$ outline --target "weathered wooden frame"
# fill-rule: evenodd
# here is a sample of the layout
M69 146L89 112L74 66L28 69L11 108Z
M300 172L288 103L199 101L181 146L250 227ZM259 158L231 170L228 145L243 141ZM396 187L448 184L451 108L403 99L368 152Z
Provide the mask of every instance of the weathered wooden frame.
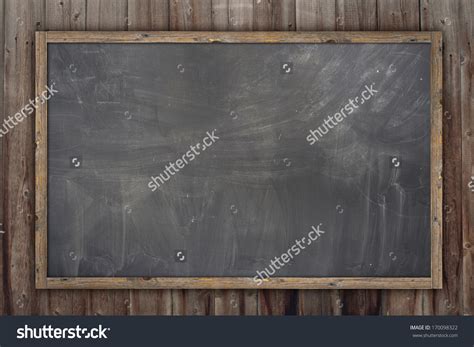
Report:
M442 206L442 42L441 32L202 32L36 32L36 96L42 91L47 82L47 43L193 43L200 44L221 42L226 43L431 43L431 49L431 276L406 278L402 277L313 277L277 277L266 280L259 286L249 277L155 277L151 278L139 277L68 277L64 278L48 277L47 270L47 116L47 103L40 105L36 111L35 132L36 151L35 156L35 275L36 289L161 289L177 288L236 289L241 288L280 289L442 289L442 227L443 223Z

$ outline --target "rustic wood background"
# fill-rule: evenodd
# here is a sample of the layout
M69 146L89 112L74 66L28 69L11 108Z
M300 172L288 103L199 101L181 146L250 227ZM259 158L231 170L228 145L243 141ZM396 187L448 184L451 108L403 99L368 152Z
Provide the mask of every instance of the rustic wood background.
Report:
M47 314L54 315L90 315L181 314L312 315L368 314L389 315L433 314L438 315L472 315L474 311L474 193L467 187L474 173L474 150L473 131L474 121L473 36L474 0L194 0L0 0L0 42L5 47L0 57L0 73L5 87L0 92L1 117L14 116L34 95L34 31L39 30L315 30L386 30L435 30L443 32L444 48L443 60L444 68L444 214L444 253L443 290L130 290L34 290L34 123L31 117L4 137L0 157L3 169L1 175L0 221L3 221L5 233L0 235L0 314L25 315Z

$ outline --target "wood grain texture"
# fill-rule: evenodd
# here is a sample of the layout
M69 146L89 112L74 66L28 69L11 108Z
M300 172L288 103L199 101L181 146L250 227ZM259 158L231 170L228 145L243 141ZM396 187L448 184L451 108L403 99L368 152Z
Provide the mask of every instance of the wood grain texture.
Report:
M253 18L254 16L254 5L253 0L237 0L229 2L229 30L238 31L248 31L253 30L253 26L254 22Z
M431 211L432 229L431 252L431 268L433 288L438 289L442 289L442 225L443 221L442 192L442 177L443 165L442 160L443 156L442 149L442 50L442 37L440 32L436 32L432 34L431 55L431 133Z
M6 307L5 311L9 314L32 314L37 312L37 293L34 289L34 283L33 279L34 269L32 262L34 255L33 237L34 201L34 177L33 120L30 116L10 131L4 140L5 179L4 214L6 232L3 239L4 261L4 282ZM4 65L5 115L13 115L21 109L34 94L34 32L37 28L37 24L42 22L42 10L40 2L28 1L17 2L7 1L5 5L5 47L6 53Z
M127 20L128 12L128 5L127 0L88 0L86 8L86 30L100 30L104 31L123 30L127 30L128 24Z
M463 315L474 315L474 193L472 186L474 179L474 70L474 50L472 46L474 42L474 25L472 19L474 16L474 2L469 0L463 0L460 5L460 17L459 22L462 23L460 29L460 35L463 39L461 47L460 63L461 65L461 120L462 136L462 183L463 181L462 197L463 263L462 301ZM468 185L468 189L466 189L466 181Z
M130 306L130 314L135 315L171 315L172 311L172 307L171 290L131 290L130 293L130 298L129 302L124 302L125 304Z
M273 24L273 11L272 0L254 0L253 9L253 30L258 31L268 31L272 30Z
M219 31L227 31L229 27L229 5L228 0L212 0L212 19L211 17L212 24L212 30Z
M47 178L47 160L48 156L47 149L47 103L43 103L38 106L35 115L35 213L35 231L36 239L35 243L36 269L36 287L45 287L47 278L47 212L47 190L46 186ZM45 32L37 32L35 41L36 45L36 75L35 94L38 95L44 90L44 86L47 85L47 44Z
M182 30L192 31L211 30L212 8L211 0L190 0L182 1L172 0L170 3L170 30Z
M419 17L420 15L419 0L380 0L377 2L378 16L378 30L390 31L391 30L420 30L420 22Z
M341 314L346 315L377 315L381 314L380 310L381 304L381 290L349 290L347 291L343 291L343 299L339 302L339 306L341 309Z
M283 0L279 1L273 1L272 6L272 29L280 31L292 31L296 30L296 0Z
M167 0L128 0L128 12L126 24L127 24L129 30L169 30L169 4Z
M49 43L148 43L156 42L169 43L281 43L394 43L431 43L431 33L427 32L406 31L390 32L375 32L365 33L360 31L346 32L327 31L311 32L291 32L224 32L202 31L197 32L189 31L184 32L176 31L156 31L150 32L128 31L116 31L112 32L96 31L81 32L65 31L49 31L47 35Z
M365 1L363 0L338 0L336 10L336 29L339 31L345 30L350 31L362 31L377 30L377 0L371 0Z
M86 5L86 0L46 0L45 4L46 26L48 30L85 30Z
M240 289L253 288L257 286L252 278L246 277L164 277L153 277L149 278L139 277L49 277L47 281L47 288L52 289L115 289L142 289L173 288L198 289L205 292L205 289ZM276 277L265 280L258 288L267 289L347 289L354 288L369 289L373 288L388 289L392 288L407 289L421 288L426 289L431 288L432 280L428 277L393 278L389 277L350 277L316 278ZM185 294L194 290L184 290Z
M474 210L472 193L466 190L469 175L473 175L474 148L472 148L472 135L468 135L473 123L472 84L472 0L463 0L458 7L455 2L421 1L421 22L405 18L418 16L405 10L407 2L379 0L377 6L384 14L386 6L394 8L394 16L376 18L380 30L419 30L443 30L445 51L443 60L445 64L444 78L449 84L444 90L444 127L448 126L449 134L444 134L444 149L452 148L446 156L447 171L449 186L445 195L445 215L450 218L444 224L450 226L443 238L450 240L451 247L443 252L451 258L450 270L455 269L451 274L444 270L444 282L449 288L442 291L416 291L415 299L406 300L400 293L390 298L391 291L372 291L376 293L383 293L383 306L367 299L364 290L344 291L344 301L324 294L322 298L305 295L303 301L301 293L305 290L299 291L299 314L358 314L370 312L376 314L414 312L418 314L473 313L473 284L472 255ZM42 28L45 9L42 1L24 1L5 0L5 40L7 52L5 56L5 98L4 113L15 111L25 88L33 90L33 79L28 70L33 68L33 50L26 51L25 36L33 37L33 31ZM28 212L28 203L24 201L21 195L22 182L30 180L29 187L33 188L33 148L26 138L32 139L32 132L28 136L21 127L4 141L5 187L5 229L16 232L15 239L32 232L32 222L24 219L14 220L10 218ZM41 291L33 290L33 258L25 259L26 265L20 270L10 262L15 257L9 254L13 240L7 234L0 243L4 269L0 293L0 314L20 314L33 313L54 314L48 307L55 307L56 299L46 305L41 304ZM372 19L358 18L348 22L348 16L354 18L356 14L371 17L357 4L358 11L352 10L354 2L337 1L336 16L344 18L335 21L337 30L359 30L353 27L358 22L371 27ZM77 290L85 295L73 296L73 314L92 314L90 290ZM109 25L101 24L93 10L98 8L98 0L85 1L91 17L88 21L88 29L95 30L104 29ZM54 30L83 30L73 21L78 12L73 10L70 18L57 18ZM228 313L239 312L249 313L238 296L238 309L233 301ZM227 0L212 0L213 10L219 2L226 8L217 14L229 18ZM301 16L307 7L307 2L296 1L293 11ZM64 0L64 6L80 9L83 2L79 0ZM27 257L33 244L22 247L17 252L17 257ZM178 299L172 302L172 314L184 313ZM31 18L26 31L21 29L21 12ZM105 22L113 22L116 10L100 15ZM456 108L454 99L445 99L450 94L459 92L460 107ZM463 254L462 270L456 271L456 257ZM306 29L303 24L299 30L314 30L316 26L306 19ZM337 311L322 306L332 301L336 302ZM276 14L280 1L273 1L273 17L278 18ZM212 30L227 30L228 18L223 27L213 27ZM350 11L350 15L340 15L342 6ZM134 314L146 309L140 303L140 309L133 308ZM144 26L138 30L163 30ZM404 310L399 310L408 303L415 307ZM463 241L455 239L462 229ZM85 15L81 10L78 20L85 20ZM24 278L11 278L20 273L25 274ZM124 26L119 30L124 30L128 21L124 16ZM124 307L134 304L125 300ZM462 170L457 171L462 157ZM132 17L133 10L128 9L128 16ZM454 192L459 189L459 200ZM33 212L31 201L29 212ZM57 290L58 295L65 291ZM367 9L372 13L374 7ZM368 30L365 26L359 29ZM456 290L459 296L456 300ZM64 27L58 25L64 23Z
M315 31L321 31L336 30L336 0L323 0L319 1L311 0L296 0L296 29L299 31L306 31L310 30Z
M444 183L444 212L443 253L444 257L443 270L443 290L434 292L434 314L460 314L462 310L462 216L462 125L462 117L461 108L462 102L460 85L461 81L461 47L467 45L467 37L459 34L465 31L465 23L461 23L461 7L459 2L422 1L422 30L434 29L442 31L444 47L443 58L443 139L444 167L443 173Z
M4 251L3 238L5 229L4 224L4 207L3 209L4 201L3 202L4 194L4 162L5 164L3 149L3 135L0 139L0 278L4 278L6 276L3 259L6 254ZM4 0L0 0L0 47L4 47L5 29L5 16L4 14L5 4ZM6 298L4 292L6 288L3 285L4 282L0 283L0 315L6 314L6 304L5 300ZM2 110L0 117L0 121L4 122L4 91L3 86L0 89L0 110ZM5 50L0 51L0 81L4 81L4 58Z

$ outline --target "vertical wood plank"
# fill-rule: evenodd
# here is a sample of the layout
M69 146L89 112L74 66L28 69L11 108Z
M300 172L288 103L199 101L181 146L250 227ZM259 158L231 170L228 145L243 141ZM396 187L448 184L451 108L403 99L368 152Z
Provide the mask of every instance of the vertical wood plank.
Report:
M186 290L184 296L184 315L214 315L215 311L214 290Z
M292 31L296 30L296 5L295 0L282 0L280 1L273 1L272 19L273 23L272 26L273 30L282 31Z
M130 314L135 315L153 315L157 314L158 310L158 301L157 292L159 291L153 290L131 290L130 295Z
M298 31L322 31L335 30L336 26L336 0L322 0L318 1L314 0L296 0L296 26Z
M256 315L258 311L257 308L258 295L256 290L215 290L214 293L214 306L216 315Z
M398 30L403 31L412 30L416 31L420 29L419 15L420 16L419 0L377 0L378 18L378 29L382 31L394 31Z
M128 27L128 30L169 30L169 2L166 0L128 0L128 13L126 23Z
M215 315L240 315L244 314L244 290L216 290L214 299L215 311Z
M459 2L448 2L430 1L424 0L422 4L422 30L435 30L442 31L444 48L443 57L443 106L444 110L443 129L444 175L444 192L443 196L445 213L443 233L443 289L435 292L434 299L434 313L442 315L451 314L457 314L461 313L462 289L462 189L462 121L465 116L462 112L461 75L461 52L469 51L466 33L466 25L462 21L461 7Z
M256 290L215 290L215 315L257 315L258 311L258 295Z
M378 29L381 30L405 31L410 30L416 31L420 29L420 19L419 21L420 8L418 0L377 0L377 15ZM382 303L381 312L385 315L400 315L422 314L416 310L415 302L422 301L427 292L426 291L404 290L383 290L381 296Z
M101 30L105 31L109 30L127 30L127 16L128 12L127 7L127 0L87 0L86 11L86 26L87 30Z
M244 310L243 310L245 315L257 315L258 313L258 299L259 301L258 295L258 291L256 290L245 290L244 293Z
M416 297L414 290L390 290L382 292L382 315L406 315L408 316L416 314L416 305L415 307Z
M254 22L253 17L254 13L253 8L253 0L236 0L229 3L229 30L240 31L249 31L253 30L253 26Z
M110 315L126 315L130 314L131 301L130 296L130 290L92 290L83 297L78 297L74 298L73 302L77 301L82 304L81 310L85 310L87 315L95 315L99 316Z
M4 165L3 142L3 134L0 138L0 277L2 280L0 283L0 315L6 315L6 310L4 280L6 273L4 270L4 265L3 258L7 256L4 253L4 244L3 240L4 226L3 202L4 198ZM0 90L0 122L3 122L5 113L3 93L4 93L4 55L5 51L3 48L0 53L0 80L2 84ZM0 0L0 47L4 47L5 27L5 15L4 11L5 7L5 0Z
M434 315L434 290L418 290L420 291L416 291L414 307L414 314L417 315Z
M377 5L376 0L337 0L336 15L336 29L343 31L355 31L376 30L377 26Z
M90 306L91 304L91 291L89 290L76 290L78 291L74 291L72 301L73 299L73 308L72 315L89 315L92 310Z
M258 315L294 315L298 314L297 310L298 308L298 290L260 290L258 298Z
M268 31L272 30L273 15L272 13L273 11L272 0L254 0L253 8L254 6L253 15L253 31Z
M171 293L172 315L184 315L185 313L185 291L183 290L174 289L170 291L172 292Z
M170 0L169 9L170 7L170 26L171 30L203 31L212 29L211 21L212 17L212 7L211 0Z
M5 208L4 223L6 232L3 236L4 292L6 305L5 311L9 314L21 315L38 313L37 294L34 287L34 230L33 226L34 216L34 171L33 118L27 117L4 137L4 154L5 194L4 198ZM37 28L41 28L44 12L43 3L36 1L17 1L7 0L5 4L5 38L4 83L5 117L12 116L21 110L34 96L34 32Z
M125 300L124 303L130 310L130 314L135 315L172 315L172 297L171 290L132 290L130 294L130 301Z
M92 290L88 299L89 302L82 308L86 310L87 315L105 316L106 315L125 315L129 314L130 308L130 295L128 290Z
M54 290L52 291L48 291L48 301L47 312L44 312L44 314L51 315L73 315L73 303L72 292L67 290Z
M298 294L298 315L342 315L342 310L345 304L344 291L342 290L300 290Z
M460 4L460 34L462 39L460 60L461 70L461 124L463 132L462 145L462 173L463 179L462 198L463 260L462 312L459 312L465 315L474 315L474 192L472 186L474 179L474 70L474 50L472 47L474 43L474 1L470 0L463 0ZM468 185L466 190L466 181Z
M442 287L442 229L443 213L442 180L442 121L443 117L442 98L442 34L434 31L431 35L431 84L431 128L431 175L432 179L431 186L431 212L432 216L431 235L431 265L432 287L438 289Z
M211 17L212 25L212 30L221 31L227 31L229 28L229 4L228 0L212 0L212 19Z
M311 290L299 290L298 293L299 297L298 304L298 315L306 316L307 315L322 315L322 308L323 304L322 297L321 293L319 291Z
M90 305L88 306L88 310L87 314L90 315L102 316L105 315L113 315L114 311L114 294L109 291L105 290L92 290L90 298Z
M338 307L342 309L342 315L380 315L381 299L381 290L345 290L342 294L343 299L338 303Z
M46 28L49 30L85 30L86 2L86 0L46 0L45 4L46 8L45 14L46 16Z

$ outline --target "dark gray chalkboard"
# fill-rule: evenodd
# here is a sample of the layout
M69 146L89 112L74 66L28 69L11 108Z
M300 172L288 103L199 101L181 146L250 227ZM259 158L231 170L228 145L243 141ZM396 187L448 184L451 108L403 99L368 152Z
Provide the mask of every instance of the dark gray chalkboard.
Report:
M48 48L48 83L55 83L58 93L48 103L48 277L219 276L253 276L309 232L313 225L326 232L278 272L275 276L299 277L336 276L399 277L430 276L430 44L137 44L49 43ZM158 176L169 162L175 162L213 130L219 139L152 192L149 185L151 176ZM368 88L378 91L330 128L323 126L324 120L346 107L349 102ZM310 130L328 131L311 146L309 140ZM183 262L176 254L181 251L186 256Z

